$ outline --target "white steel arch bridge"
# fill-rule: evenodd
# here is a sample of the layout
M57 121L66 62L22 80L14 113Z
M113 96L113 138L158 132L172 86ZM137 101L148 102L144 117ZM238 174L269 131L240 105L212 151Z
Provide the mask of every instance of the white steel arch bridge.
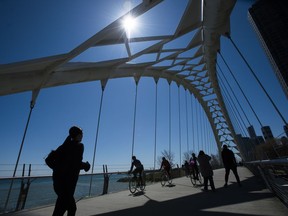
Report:
M107 80L123 77L134 77L136 84L143 77L153 77L156 83L159 78L165 78L169 83L174 82L194 95L203 108L211 125L219 152L224 143L238 150L235 132L224 103L217 79L216 68L217 51L221 49L220 37L230 34L230 15L237 0L189 0L183 13L179 15L180 19L172 34L166 35L155 35L140 37L131 37L123 27L123 19L130 14L135 18L143 16L166 2L161 0L144 0L124 15L111 23L68 53L15 63L0 65L0 95L5 95L32 90L32 104L35 103L38 93L44 88L96 80L100 80L104 89ZM92 49L99 47L110 47L116 45L125 47L127 57L95 62L77 61L78 57ZM134 52L134 47L138 44L146 44L138 51ZM148 60L144 60L147 56Z

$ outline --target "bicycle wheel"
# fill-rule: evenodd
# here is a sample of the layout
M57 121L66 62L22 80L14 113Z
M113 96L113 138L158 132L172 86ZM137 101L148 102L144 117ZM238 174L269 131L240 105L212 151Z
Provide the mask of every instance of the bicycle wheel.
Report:
M165 186L165 185L167 181L167 176L164 174L162 174L161 177L161 185L164 186Z
M129 191L133 194L136 192L137 188L137 179L133 177L131 177L129 181Z
M193 176L193 174L190 174L190 178L192 185L196 185L196 180Z

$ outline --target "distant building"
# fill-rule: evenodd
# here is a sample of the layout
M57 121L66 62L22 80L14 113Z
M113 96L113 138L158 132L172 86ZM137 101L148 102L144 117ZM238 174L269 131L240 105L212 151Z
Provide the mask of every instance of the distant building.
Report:
M263 137L261 136L257 136L256 141L257 139L257 145L260 144L261 144L265 143L265 141Z
M257 144L255 139L252 139L248 137L242 137L242 135L241 134L237 134L236 137L238 145L238 148L241 154L241 156L243 160L244 161L249 162L247 161L252 161L256 159L255 154L255 148Z
M265 141L262 136L257 136L257 135L253 126L252 125L247 128L250 138L255 145L257 145L265 142Z
M280 83L287 98L288 98L288 37L288 0L259 0L248 10L248 16L249 20L258 36L265 51L268 57L276 75Z
M255 139L257 136L254 128L252 125L247 128L250 138Z
M269 126L263 126L261 129L262 132L265 140L266 141L274 138L273 134Z

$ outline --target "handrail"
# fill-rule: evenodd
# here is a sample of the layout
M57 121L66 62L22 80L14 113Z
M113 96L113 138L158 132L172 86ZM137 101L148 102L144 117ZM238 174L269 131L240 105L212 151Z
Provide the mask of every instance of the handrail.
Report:
M288 184L288 158L278 158L280 159L266 160L262 160L246 162L243 164L256 176L261 176L265 183L268 189L273 193L288 207L288 191L287 187L284 186Z
M282 158L270 160L258 160L256 161L244 162L244 164L259 164L274 165L282 165L280 164L287 165L288 163L288 157L286 158Z

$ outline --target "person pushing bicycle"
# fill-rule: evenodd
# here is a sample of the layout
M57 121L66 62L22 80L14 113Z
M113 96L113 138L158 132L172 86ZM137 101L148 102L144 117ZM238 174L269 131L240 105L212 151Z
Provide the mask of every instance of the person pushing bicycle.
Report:
M171 170L171 166L168 160L167 161L165 157L162 157L162 159L161 166L159 170L161 170L163 166L163 169L167 172L169 179L171 179L171 175L170 170Z
M132 161L130 170L128 171L128 175L129 173L130 175L131 171L135 179L136 177L137 179L137 173L139 173L139 178L141 182L142 186L143 184L142 173L144 169L144 167L140 160L137 159L136 156L132 156ZM135 165L135 170L134 168L133 173L132 170Z

